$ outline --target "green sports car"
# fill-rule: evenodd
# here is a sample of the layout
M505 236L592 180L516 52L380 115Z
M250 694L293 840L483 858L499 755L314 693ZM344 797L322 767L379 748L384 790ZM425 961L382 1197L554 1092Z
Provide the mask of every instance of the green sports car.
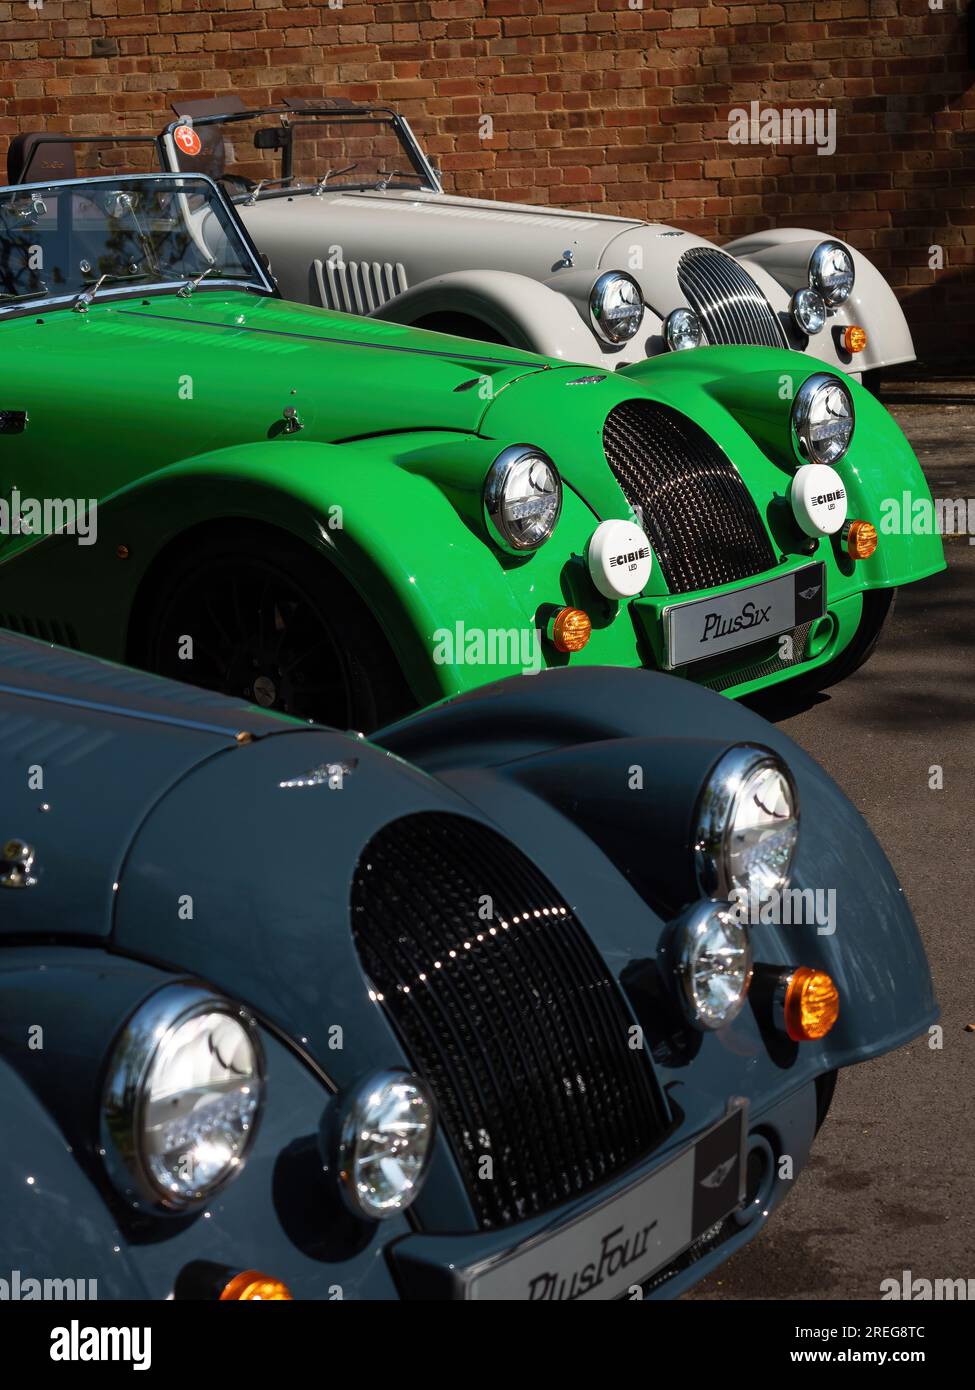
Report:
M513 673L578 663L657 667L736 696L785 680L827 685L861 664L876 640L897 586L940 571L945 561L935 534L877 534L885 498L931 499L913 452L895 423L864 389L796 351L720 346L649 361L614 373L284 301L232 208L208 177L139 174L0 189L0 623L19 631L130 662L298 716L366 730L402 711Z

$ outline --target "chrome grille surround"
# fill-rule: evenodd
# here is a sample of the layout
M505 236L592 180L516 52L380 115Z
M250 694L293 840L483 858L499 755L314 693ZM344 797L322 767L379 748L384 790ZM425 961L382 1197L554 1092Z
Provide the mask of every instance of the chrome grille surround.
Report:
M353 940L372 992L395 1027L415 1069L430 1086L481 1229L500 1228L548 1210L602 1184L652 1151L672 1123L648 1054L629 1045L632 1019L620 987L585 929L557 891L515 845L490 828L456 813L418 812L388 823L363 849L350 893ZM490 897L491 916L484 917L485 893Z
M608 464L648 537L672 595L726 585L768 571L776 565L776 555L754 500L738 471L712 437L687 416L654 400L627 400L612 408L603 425L603 444Z
M746 270L733 257L715 248L696 245L682 255L678 264L678 281L682 292L702 320L709 345L736 344L788 348L789 344L782 327L768 299Z

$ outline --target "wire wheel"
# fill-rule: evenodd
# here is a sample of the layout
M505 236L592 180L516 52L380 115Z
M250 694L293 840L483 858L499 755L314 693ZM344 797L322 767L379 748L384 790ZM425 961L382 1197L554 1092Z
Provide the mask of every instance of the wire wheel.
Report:
M342 728L370 720L375 702L368 699L366 674L355 654L345 645L324 608L324 587L316 593L274 561L252 556L220 555L196 563L174 576L160 600L150 642L150 667L164 676L212 689L300 719L314 719Z

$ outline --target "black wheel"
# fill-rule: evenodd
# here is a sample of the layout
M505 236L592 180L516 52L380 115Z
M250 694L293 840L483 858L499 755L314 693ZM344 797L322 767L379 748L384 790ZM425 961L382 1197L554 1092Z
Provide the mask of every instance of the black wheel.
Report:
M871 656L879 641L886 622L895 608L896 588L878 590L868 590L863 595L863 608L859 625L849 646L831 662L790 683L788 689L795 689L800 686L816 691L824 690L842 681L859 669Z
M816 1093L816 1133L818 1133L826 1119L834 1096L838 1078L838 1071L834 1069L816 1077L815 1081Z
M239 527L231 534L202 539L169 559L133 625L141 635L138 663L159 674L185 681L297 717L367 732L403 714L416 704L376 620L344 579L313 553L256 527Z
M450 311L444 311L427 315L412 326L451 335L468 338L486 343L508 346L506 339L496 330L474 317L460 312Z
M863 373L861 379L862 385L873 395L880 400L881 391L883 380L883 373L882 369L873 369Z

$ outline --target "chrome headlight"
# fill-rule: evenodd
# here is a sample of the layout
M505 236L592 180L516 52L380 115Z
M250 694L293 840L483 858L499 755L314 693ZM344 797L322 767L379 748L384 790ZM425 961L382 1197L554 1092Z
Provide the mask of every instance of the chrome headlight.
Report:
M790 772L782 760L768 748L744 744L733 747L718 761L703 789L695 817L695 864L700 890L710 897L727 898L744 893L762 902L787 884L797 843L799 827L798 793Z
M129 1201L144 1208L186 1211L203 1205L222 1184L239 1172L254 1138L264 1094L264 1058L256 1028L249 1015L229 1001L193 986L173 985L159 990L136 1011L118 1039L105 1081L102 1110L102 1151L110 1176Z
M405 1210L417 1196L425 1176L436 1124L433 1101L418 1078L403 1072L388 1071L374 1076L358 1087L348 1104L339 1135L338 1165L342 1194L355 1214L377 1220L393 1216Z
M562 503L562 482L554 463L541 451L528 445L517 445L504 450L492 465L484 485L483 500L485 519L491 538L503 549L512 555L534 551L549 538L558 520Z
M694 1026L709 1030L720 1028L731 1021L740 1011L745 1003L753 971L751 946L748 931L727 902L706 902L696 905L678 925L675 943L676 956L675 965L685 1012Z
M825 241L818 246L811 256L809 264L809 283L822 297L828 307L834 308L843 304L851 295L855 282L855 268L852 256L843 245L835 241Z
M801 460L823 464L831 464L844 457L852 440L855 424L853 397L847 385L837 377L826 373L817 373L807 378L796 394L791 411L791 427L794 447Z
M639 329L644 314L644 303L640 289L636 281L626 273L618 271L608 271L599 276L590 292L589 307L591 321L596 332L606 341L615 345L632 339Z
M693 310L683 306L672 311L665 322L665 337L669 348L674 351L688 350L701 346L704 340L704 330L699 315Z
M791 311L795 322L802 332L808 336L813 336L821 331L825 325L827 317L826 305L820 293L812 288L806 287L798 290L793 296L791 303Z

